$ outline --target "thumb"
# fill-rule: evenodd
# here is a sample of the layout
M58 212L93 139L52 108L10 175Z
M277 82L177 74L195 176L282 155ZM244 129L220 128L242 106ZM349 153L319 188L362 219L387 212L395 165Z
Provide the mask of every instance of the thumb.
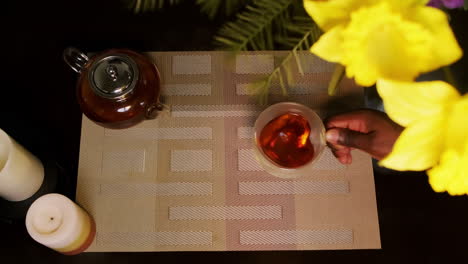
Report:
M331 128L326 133L326 138L329 143L336 145L340 145L348 147L360 149L366 151L370 150L371 144L371 137L367 134L362 133L347 129L341 128Z

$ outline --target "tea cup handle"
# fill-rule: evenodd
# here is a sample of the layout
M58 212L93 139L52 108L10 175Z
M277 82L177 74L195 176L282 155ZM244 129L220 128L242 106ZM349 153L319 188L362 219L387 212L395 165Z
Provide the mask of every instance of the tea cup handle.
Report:
M89 59L84 53L77 49L73 47L69 47L64 50L63 54L63 58L66 63L77 73L81 73L81 72L83 68L89 60Z

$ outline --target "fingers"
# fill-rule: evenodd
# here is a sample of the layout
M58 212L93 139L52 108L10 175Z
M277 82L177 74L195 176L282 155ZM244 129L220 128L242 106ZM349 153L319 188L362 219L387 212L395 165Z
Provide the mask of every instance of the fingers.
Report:
M335 145L340 145L353 148L357 148L363 150L367 150L370 148L371 144L369 135L351 130L342 128L332 128L327 131L326 134L327 141Z
M356 148L366 152L375 158L380 159L387 155L391 150L395 141L402 132L403 128L394 122L384 113L372 110L359 110L334 116L325 121L326 126L328 130L326 134L328 142L332 149L334 154L342 163L347 164L352 161L350 152L352 148Z
M350 164L352 161L352 157L350 151L351 153L351 148L339 145L337 145L329 144L330 148L331 148L332 152L337 159L343 164Z
M330 117L325 121L325 125L327 129L332 128L344 128L360 132L365 133L371 132L372 128L376 125L376 121L383 118L385 115L379 112L372 110L359 110L350 112Z
M333 129L333 131L329 133L329 132L326 133L326 137L329 145L335 157L343 164L350 164L352 161L351 153L351 148L346 146L341 145L339 144L339 140L337 139L338 135L336 135L336 129Z
M371 142L372 139L370 135L366 134L343 128L331 128L326 133L326 138L329 143L332 147L333 153L342 163L347 164L351 163L352 159L350 153L352 148L360 149L364 151L369 152L371 147L372 147Z

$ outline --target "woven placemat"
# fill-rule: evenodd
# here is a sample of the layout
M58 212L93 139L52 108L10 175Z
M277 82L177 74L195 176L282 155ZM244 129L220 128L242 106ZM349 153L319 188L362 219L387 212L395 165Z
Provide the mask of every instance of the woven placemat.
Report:
M257 105L248 84L266 77L278 64L287 52L251 52L234 55L223 52L153 52L148 53L161 72L164 103L170 106L170 111L161 114L156 120L146 121L132 128L123 130L111 130L100 127L83 117L77 193L77 202L94 217L97 227L96 239L87 251L216 251L344 249L380 248L380 241L371 158L362 152L354 151L352 164L348 166L340 165L327 148L311 174L292 180L276 178L263 171L254 158L252 127L256 117L264 107ZM323 117L332 113L360 107L363 101L362 90L350 80L343 80L338 96L330 97L327 93L327 85L334 67L306 52L298 54L304 75L299 74L295 60L289 68L296 81L290 84L289 96L282 96L279 84L273 84L269 102L294 101L310 106Z

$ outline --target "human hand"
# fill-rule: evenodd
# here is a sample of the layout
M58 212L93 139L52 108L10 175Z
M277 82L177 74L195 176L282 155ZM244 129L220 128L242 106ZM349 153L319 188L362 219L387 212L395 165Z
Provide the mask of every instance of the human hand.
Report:
M352 161L351 151L353 148L362 150L368 153L373 157L379 160L383 158L390 153L396 140L402 132L404 128L392 121L385 113L372 110L359 110L333 116L324 121L327 129L326 136L328 144L331 148L333 153L342 164L350 164Z

